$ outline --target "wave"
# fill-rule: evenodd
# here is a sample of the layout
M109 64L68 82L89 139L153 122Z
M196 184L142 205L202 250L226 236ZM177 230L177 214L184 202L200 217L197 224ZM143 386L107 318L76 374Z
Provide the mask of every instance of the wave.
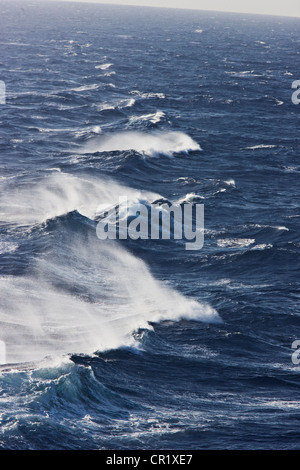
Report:
M289 228L288 228L284 226L279 226L265 225L259 224L255 224L251 227L258 228L269 228L280 231L289 231ZM249 226L250 227L252 226L251 225Z
M149 122L153 124L155 124L159 122L165 117L165 113L161 111L156 111L158 112L143 115L137 116L132 116L130 117L130 121L131 123L140 122Z
M197 151L201 150L200 145L187 135L182 132L176 131L159 131L150 133L133 131L126 131L104 136L90 140L82 149L82 153L91 153L117 151L134 150L142 154L150 156L156 156L160 154L168 156L172 156L176 153L187 153L191 151Z
M186 185L195 184L199 184L202 182L199 180L194 179L196 178L188 177L180 177L175 180L181 184Z
M239 71L241 72L233 71L226 71L225 74L232 75L230 76L241 78L257 77L261 77L262 75L254 73L254 70L248 70L244 71Z
M151 201L161 197L156 193L136 190L119 184L112 180L95 178L84 176L77 176L66 173L56 171L47 174L35 181L30 180L21 187L10 186L9 182L4 181L1 185L0 208L0 220L17 224L29 225L39 223L58 216L75 210L92 220L99 211L99 206L117 204L120 196L125 196L130 200L135 200L142 199Z
M276 148L276 145L268 145L264 144L260 144L258 145L253 146L249 147L244 148L247 150L267 149Z
M252 247L251 250L264 250L268 249L273 248L273 245L269 243L264 243L266 244L258 244Z
M292 166L285 166L284 165L283 170L290 173L299 173L300 171L300 167Z
M236 185L235 180L231 179L229 180L225 180L224 182L225 184L234 188L236 187Z
M135 99L131 98L129 99L125 99L120 101L118 105L119 108L122 108L133 107L136 101Z
M192 203L193 203L197 201L205 199L205 197L200 195L195 194L197 193L192 192L187 194L183 197L178 200L177 203L177 204Z
M120 392L112 390L90 366L80 364L81 358L77 357L72 360L45 360L38 364L22 365L7 365L0 367L0 384L1 390L5 390L5 403L1 410L1 447L3 447L3 442L7 442L5 448L24 450L38 447L30 445L31 433L38 435L40 442L44 440L46 448L75 448L80 448L81 435L87 436L91 443L86 444L85 448L94 448L92 433L99 427L104 427L101 447L105 446L104 441L108 444L109 434L105 433L106 428L105 423L110 427L115 420L124 419L130 419L132 413L137 413L146 407ZM69 433L75 421L78 432ZM30 425L30 431L29 436L23 429ZM22 399L15 398L20 394L22 389ZM116 379L111 371L111 379ZM43 410L40 414L37 410Z
M69 91L74 91L78 92L83 91L95 90L99 89L100 85L98 84L92 84L88 85L83 85L79 87L73 88L70 90L66 90Z
M132 98L128 98L128 99L117 100L106 102L100 103L95 103L94 105L97 109L99 112L110 110L120 110L126 108L130 108L134 106L136 101Z
M0 241L0 255L6 253L10 253L14 252L18 249L19 245L17 243L5 241Z
M6 344L6 362L22 362L42 360L46 355L55 356L76 353L91 354L95 352L124 347L140 347L132 333L140 328L151 329L149 322L159 322L163 320L177 321L182 319L209 322L219 322L220 318L216 310L191 298L187 298L172 288L154 279L145 263L128 252L116 242L104 242L97 239L94 233L78 232L64 230L53 234L54 240L52 254L36 259L32 274L20 277L0 277L0 295L3 300L0 315L0 340Z
M106 64L102 64L95 66L95 69L106 70L110 68L113 64L111 63L104 63Z
M142 92L138 90L132 90L130 93L134 95L136 95L141 98L147 99L156 98L161 99L165 99L165 95L164 93L154 92Z
M234 248L242 248L247 247L254 244L255 243L255 239L219 239L221 240L217 240L217 244L219 247Z
M2 301L0 316L0 341L6 345L6 362L24 362L41 360L46 355L58 355L76 353L90 354L96 351L127 346L138 346L132 334L138 328L150 328L149 322L158 322L166 319L176 321L182 319L201 321L220 321L218 313L210 306L184 296L175 290L155 280L144 262L132 255L116 242L99 240L96 236L96 225L86 223L86 219L78 218L78 212L92 219L105 206L117 204L120 196L126 196L133 207L136 201L157 201L161 196L155 193L132 189L112 181L89 177L72 175L61 172L51 172L36 180L29 180L21 187L16 188L3 184L0 201L2 210L1 218L15 224L39 224L38 228L42 234L45 230L52 235L47 238L47 254L37 255L28 274L20 277L8 276L0 278L0 294ZM11 251L18 247L6 244L2 249ZM41 223L49 219L47 224Z

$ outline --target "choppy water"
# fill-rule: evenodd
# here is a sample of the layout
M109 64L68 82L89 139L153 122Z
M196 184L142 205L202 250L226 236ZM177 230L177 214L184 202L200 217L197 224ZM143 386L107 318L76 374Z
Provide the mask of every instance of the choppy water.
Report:
M299 79L299 19L81 4L0 1L0 79L6 83L6 104L0 106L1 152L0 341L5 342L0 375L0 448L7 449L148 449L299 448L300 368L291 361L291 343L300 338L299 305L299 109L291 102L293 80ZM124 194L132 203L142 201L149 206L160 197L174 203L205 204L205 242L202 251L186 251L182 240L101 241L96 237L97 211L104 205L115 205Z

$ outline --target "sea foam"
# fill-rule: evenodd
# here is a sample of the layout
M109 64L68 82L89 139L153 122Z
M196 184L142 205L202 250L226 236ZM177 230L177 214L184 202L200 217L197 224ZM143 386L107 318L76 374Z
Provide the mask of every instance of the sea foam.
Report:
M134 150L142 154L149 156L156 156L160 154L168 156L172 156L176 153L187 153L191 151L197 151L201 150L201 146L185 133L177 131L159 131L150 133L133 131L126 131L104 136L90 140L82 149L82 153L91 153L117 151Z

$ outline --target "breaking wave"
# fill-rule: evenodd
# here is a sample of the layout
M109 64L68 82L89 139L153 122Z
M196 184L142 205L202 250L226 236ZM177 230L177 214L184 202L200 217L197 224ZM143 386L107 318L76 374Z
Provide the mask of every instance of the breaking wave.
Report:
M176 131L162 131L149 133L133 131L126 131L104 136L90 140L82 149L82 153L87 153L106 152L117 151L134 150L142 154L149 156L163 155L170 156L174 155L176 153L187 153L191 151L197 151L201 150L201 146L185 133Z

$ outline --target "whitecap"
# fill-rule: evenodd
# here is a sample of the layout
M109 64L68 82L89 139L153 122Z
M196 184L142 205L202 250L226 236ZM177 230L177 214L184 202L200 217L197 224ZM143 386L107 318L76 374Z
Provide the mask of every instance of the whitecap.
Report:
M251 248L253 250L262 250L269 249L273 247L273 245L269 243L265 243L267 244L260 244L256 245Z
M133 131L124 131L94 139L88 142L82 149L82 153L106 152L115 151L134 150L145 155L154 156L161 154L168 156L172 156L176 153L186 153L193 151L201 150L201 146L185 133L177 131L159 131L150 133Z
M122 100L118 103L118 107L121 108L126 108L130 107L129 108L134 106L136 102L136 100L132 98L127 99Z
M106 64L102 64L95 66L95 69L107 70L108 69L114 64L111 63L104 63Z
M236 185L235 180L231 179L229 180L225 180L224 183L229 186L235 187Z
M116 106L114 104L106 102L102 102L104 103L98 104L93 105L96 106L97 110L101 112L102 111L110 110L114 110Z
M181 204L193 202L198 199L200 200L205 199L205 197L200 195L195 194L197 193L192 192L187 194L183 197L179 199L176 203L177 204Z
M253 225L249 225L255 228L271 228L277 230L289 231L289 229L287 227L283 226L275 226L267 225L255 224ZM244 227L247 228L247 226Z
M165 99L165 94L163 93L147 92L143 92L136 90L134 90L130 92L131 94L136 95L142 98L148 99L153 98Z
M184 296L172 288L156 280L144 262L126 250L116 242L106 243L97 239L95 235L88 237L78 234L63 240L63 253L67 253L68 263L59 255L42 258L37 257L30 276L0 278L0 295L2 302L0 317L1 341L6 344L7 362L19 362L40 360L47 355L82 353L90 354L96 351L127 346L138 346L132 333L139 328L152 328L148 323L168 320L177 321L182 319L209 322L221 322L217 311L209 305ZM35 185L31 183L18 190L7 188L3 195L2 207L7 206L7 214L12 222L35 223L76 209L88 217L95 213L99 204L114 204L120 196L127 195L129 200L152 201L161 196L128 188L111 181L57 173L40 179ZM62 284L79 285L93 300L75 295L54 286L51 279L62 280ZM104 298L109 295L110 303ZM11 291L15 295L6 295Z
M0 254L8 253L12 253L12 252L16 251L19 245L16 243L3 241L0 241Z
M142 122L148 121L154 124L155 124L161 121L161 119L165 117L165 113L161 111L157 111L156 113L152 113L138 116L131 116L130 118L130 122L131 122L144 121Z
M244 148L247 150L267 149L275 148L278 146L274 145L261 144L253 146L249 147Z
M219 239L221 240L217 240L217 244L219 247L232 248L242 248L247 247L255 243L255 239Z
M99 88L99 85L97 84L92 84L88 85L85 85L75 88L72 89L72 91L81 92L79 91L84 91L95 90Z
M50 174L46 174L34 183L23 184L21 188L11 187L7 182L1 183L0 202L0 219L13 223L21 224L32 224L41 223L47 220L76 210L88 218L93 219L97 213L100 202L107 204L118 203L118 197L124 195L129 199L140 198L151 201L162 197L156 193L136 190L120 185L113 181L96 178L71 175L60 171L54 171Z

